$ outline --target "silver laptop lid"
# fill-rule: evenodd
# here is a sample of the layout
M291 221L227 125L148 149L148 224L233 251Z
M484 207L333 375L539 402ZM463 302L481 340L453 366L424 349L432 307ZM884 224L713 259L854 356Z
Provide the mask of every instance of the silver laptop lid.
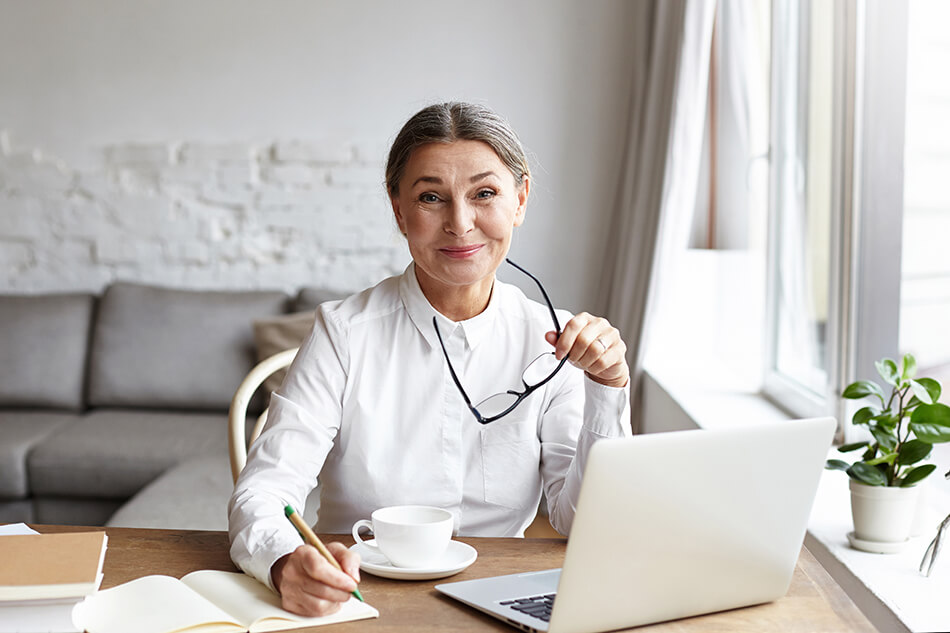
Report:
M605 631L766 602L782 597L788 589L800 550L821 472L836 427L833 417L773 423L757 423L726 430L670 432L595 443L588 461L550 623L551 633Z

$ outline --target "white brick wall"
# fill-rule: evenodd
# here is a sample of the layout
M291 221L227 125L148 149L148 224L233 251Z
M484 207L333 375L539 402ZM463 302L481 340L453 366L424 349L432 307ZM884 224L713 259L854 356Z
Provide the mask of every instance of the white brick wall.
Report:
M34 148L17 147L14 131L0 129L0 292L36 292L70 290L98 290L115 279L197 288L279 288L290 292L303 285L315 285L355 292L403 269L409 260L408 252L395 227L383 188L385 149L376 143L303 140L214 144L203 142L131 143L100 148L92 165L75 168Z

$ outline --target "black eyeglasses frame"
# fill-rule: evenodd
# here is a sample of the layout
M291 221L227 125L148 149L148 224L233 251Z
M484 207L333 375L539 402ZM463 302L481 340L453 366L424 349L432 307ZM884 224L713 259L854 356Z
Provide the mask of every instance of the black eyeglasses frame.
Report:
M432 321L452 378L467 405L478 422L483 425L489 424L505 416L515 409L525 398L551 380L560 370L568 360L567 356L560 361L555 369L546 377L536 384L528 385L525 381L522 374L522 383L526 389L522 391L508 390L504 393L515 396L515 401L501 413L486 418L473 406L456 373L450 359L438 326L436 317L434 315ZM537 285L545 301L553 322L556 335L560 337L561 329L554 308L541 282L532 274L506 257L505 261L532 279Z

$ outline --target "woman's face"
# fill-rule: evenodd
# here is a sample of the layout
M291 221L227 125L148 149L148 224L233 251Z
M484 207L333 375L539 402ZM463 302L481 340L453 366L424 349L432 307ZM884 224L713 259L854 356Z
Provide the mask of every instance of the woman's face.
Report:
M514 227L523 222L529 187L527 176L518 187L511 172L488 144L478 141L460 140L448 144L432 143L415 148L399 183L399 193L390 198L400 230L406 235L421 287L431 300L436 296L450 296L458 290L490 291L495 272L508 252Z

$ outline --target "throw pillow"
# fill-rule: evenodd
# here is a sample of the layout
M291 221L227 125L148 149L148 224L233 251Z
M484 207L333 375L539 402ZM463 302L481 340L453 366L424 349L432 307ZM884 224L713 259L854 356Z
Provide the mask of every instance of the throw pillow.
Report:
M253 329L258 363L273 355L285 350L300 346L312 330L316 312L306 311L253 321ZM262 386L267 397L280 386L287 372L286 368L277 371L266 379Z

